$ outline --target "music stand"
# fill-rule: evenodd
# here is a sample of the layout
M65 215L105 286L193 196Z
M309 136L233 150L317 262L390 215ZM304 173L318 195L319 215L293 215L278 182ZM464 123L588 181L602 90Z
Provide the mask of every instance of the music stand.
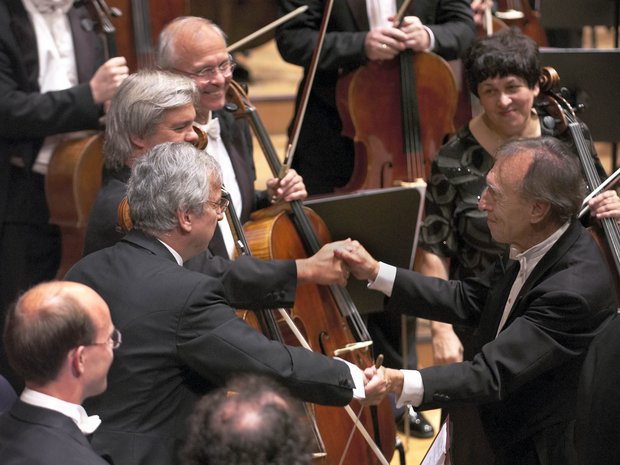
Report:
M620 80L620 49L575 49L541 48L541 60L542 66L551 66L557 71L560 77L560 86L568 89L571 94L569 98L570 103L584 106L576 115L587 124L592 134L593 140L610 142L615 143L620 141L620 127L617 121L618 107L620 99L615 88ZM616 169L616 151L612 149L612 169Z
M419 227L422 216L422 208L426 184L419 183L409 187L401 187L366 190L346 194L307 199L304 204L314 210L325 222L334 241L349 238L358 240L376 259L395 266L409 268L413 266L414 253L417 242ZM347 288L360 313L365 314L383 310L383 294L367 289L367 283L350 278Z

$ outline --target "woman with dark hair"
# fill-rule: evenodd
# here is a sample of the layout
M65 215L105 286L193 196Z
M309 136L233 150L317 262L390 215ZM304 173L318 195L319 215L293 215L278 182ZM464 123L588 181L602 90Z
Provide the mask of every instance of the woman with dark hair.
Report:
M487 224L486 213L478 208L479 199L486 185L485 177L495 162L494 155L498 147L509 140L545 136L554 136L571 143L569 132L559 133L554 119L550 117L545 106L536 99L540 91L538 82L541 70L538 46L534 41L514 30L505 30L475 42L465 55L464 64L470 89L479 99L481 112L476 116L440 149L433 163L425 200L425 219L420 231L419 247L416 258L416 269L426 275L459 280L478 274L501 255L506 246L492 240ZM480 348L475 335L462 328L439 322L432 322L433 352L435 365L469 360ZM484 435L478 427L476 418L455 409L450 411L453 423L455 463L462 465L491 463L492 459L484 446ZM620 216L620 201L615 191L611 190L591 199L589 206L594 218ZM601 179L607 177L592 145L591 149ZM588 129L582 124L590 144Z

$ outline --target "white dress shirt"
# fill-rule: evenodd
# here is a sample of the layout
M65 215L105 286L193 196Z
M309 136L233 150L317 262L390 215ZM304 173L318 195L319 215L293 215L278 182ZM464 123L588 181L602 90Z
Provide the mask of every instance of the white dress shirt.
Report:
M28 404L39 407L44 408L58 412L68 417L75 422L81 432L85 434L91 434L101 425L101 420L98 415L89 416L81 405L67 402L52 396L27 388L26 387L20 396L20 400Z

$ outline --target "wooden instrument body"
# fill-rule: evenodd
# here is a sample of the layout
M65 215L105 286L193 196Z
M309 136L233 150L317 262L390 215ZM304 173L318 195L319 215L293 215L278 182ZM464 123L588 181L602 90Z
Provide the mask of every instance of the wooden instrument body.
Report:
M87 137L64 141L55 150L50 161L45 181L46 196L50 213L50 222L59 226L62 234L62 258L57 277L62 278L71 266L81 258L84 244L85 230L91 209L101 185L103 162L103 133L99 133Z
M454 75L448 63L439 56L429 52L412 53L414 79L402 74L400 58L382 62L372 62L340 78L337 84L337 104L343 125L343 135L353 139L355 146L355 158L353 174L349 182L340 190L345 192L361 189L391 187L398 181L414 181L418 178L428 179L432 160L448 135L454 132L454 118L458 94ZM412 111L418 116L417 121L408 121L419 126L419 150L423 153L411 153L412 149L407 147L406 140L414 130L402 115ZM402 79L411 79L415 84L416 103L402 97ZM414 166L416 157L423 157L424 173L418 173ZM410 109L413 104L416 108Z
M340 349L357 342L346 320L341 314L329 287L310 284L298 286L295 306L291 310L291 316L305 336L313 350L329 356L335 356ZM245 235L254 256L265 259L295 259L307 257L306 247L290 217L290 206L284 204L257 211L244 226ZM344 465L373 464L379 462L358 431L354 431L352 421L342 408L315 405L313 408L319 430L323 439L328 459L335 465L345 453ZM394 417L389 402L386 398L376 410L378 416L373 419L369 407L364 408L359 418L363 425L375 440L388 460L393 456L396 432ZM361 349L337 355L363 369L373 364L370 344ZM329 232L324 222L310 209L304 207L304 211L321 242L326 243L330 241ZM357 414L361 407L355 400L352 404L353 409ZM292 338L286 337L285 342L299 345ZM350 433L353 434L351 445L347 448Z

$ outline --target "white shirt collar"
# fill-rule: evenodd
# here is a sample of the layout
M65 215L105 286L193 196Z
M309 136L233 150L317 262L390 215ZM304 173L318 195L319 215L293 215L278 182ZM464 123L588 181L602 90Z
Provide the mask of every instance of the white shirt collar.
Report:
M510 259L521 261L522 266L524 261L526 262L534 260L538 262L568 228L571 222L567 222L547 238L541 242L522 252L520 252L513 246L510 247Z
M29 388L25 388L20 397L23 402L35 406L55 411L60 413L72 419L76 424L82 433L87 434L92 434L102 422L98 415L89 416L81 405L67 402L52 396L33 390Z
M183 260L180 254L166 243L159 239L156 239L160 242L169 250L175 259L177 263L181 266L183 266Z

